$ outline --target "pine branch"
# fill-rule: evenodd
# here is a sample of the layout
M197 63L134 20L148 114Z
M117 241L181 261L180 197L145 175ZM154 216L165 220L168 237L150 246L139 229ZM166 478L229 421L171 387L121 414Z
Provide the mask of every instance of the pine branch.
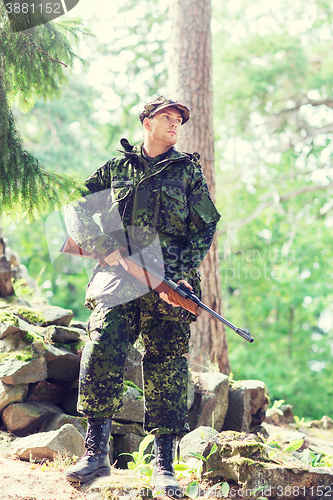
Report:
M53 62L59 63L60 64L67 68L69 66L64 63L60 61L53 59L52 59L50 55L40 47L32 43L29 43L24 46L28 46L29 45L34 47L43 52L48 58L50 60Z

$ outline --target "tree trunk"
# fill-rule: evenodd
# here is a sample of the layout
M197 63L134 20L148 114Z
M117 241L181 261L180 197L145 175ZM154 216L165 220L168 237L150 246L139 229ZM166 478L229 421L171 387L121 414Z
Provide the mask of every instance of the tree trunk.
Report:
M214 158L214 142L213 123L211 37L210 25L211 19L211 9L210 0L170 0L169 11L172 33L170 42L169 79L169 98L183 102L191 109L191 120L182 128L180 140L178 144L179 150L190 152L198 151L201 155L201 163L213 200L215 199ZM196 322L192 324L191 339L190 366L196 371L202 371L212 362L217 362L220 371L229 375L230 367L224 325L204 311ZM202 279L202 300L211 308L222 314L221 285L218 260L217 240L215 236L212 246L200 267Z

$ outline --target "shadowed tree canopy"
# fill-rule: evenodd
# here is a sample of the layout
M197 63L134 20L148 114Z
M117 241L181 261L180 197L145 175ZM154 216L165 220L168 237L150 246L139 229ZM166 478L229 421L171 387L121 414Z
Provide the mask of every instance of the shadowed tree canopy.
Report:
M78 22L47 23L28 30L17 32L12 31L3 3L0 3L0 28L1 32L0 49L0 214L9 214L18 218L24 216L31 220L47 209L52 209L64 200L70 191L78 189L79 184L68 176L47 172L29 152L24 149L11 109L14 105L26 113L32 108L37 99L57 98L60 94L61 87L67 80L64 70L73 65L74 60L78 57L72 49L72 44L78 41L79 34L83 30Z

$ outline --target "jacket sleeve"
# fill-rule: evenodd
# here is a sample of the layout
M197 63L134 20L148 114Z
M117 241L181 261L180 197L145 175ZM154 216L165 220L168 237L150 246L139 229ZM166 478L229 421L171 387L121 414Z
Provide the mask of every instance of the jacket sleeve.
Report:
M101 257L105 257L121 246L111 234L105 234L96 220L103 207L105 207L110 194L110 170L112 167L112 160L100 168L85 181L86 192L82 193L82 197L69 205L66 209L65 219L68 232L74 240L83 250Z
M173 276L174 281L181 278L188 279L194 271L195 272L203 260L209 249L212 243L213 239L220 216L211 198L206 181L203 175L200 165L196 165L194 175L191 191L188 197L188 201L190 213L189 232L187 243L185 248L182 252L182 256L180 263Z

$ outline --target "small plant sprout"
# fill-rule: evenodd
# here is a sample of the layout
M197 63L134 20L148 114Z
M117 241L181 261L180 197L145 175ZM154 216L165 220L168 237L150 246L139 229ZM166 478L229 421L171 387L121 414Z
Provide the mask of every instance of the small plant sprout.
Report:
M280 415L283 415L283 413L281 409L280 408L285 402L285 400L275 400L272 406L272 410L276 410L274 411Z
M312 467L333 467L333 456L330 456L323 453L316 453L312 451L311 452L309 448L305 448L302 453L302 457L301 458L304 463Z
M151 443L154 439L154 435L149 434L142 440L139 446L139 450L137 452L129 453L123 453L120 455L128 455L132 457L133 461L127 462L127 468L141 475L144 475L148 477L150 482L153 470L151 463L149 461L153 454L149 453L145 454L146 449Z
M279 436L276 431L266 440L262 435L261 437L263 444L266 448L268 452L268 457L272 460L284 463L289 463L293 458L291 454L292 452L297 450L303 446L304 440L302 439L295 440L286 445L283 449L280 444L275 438Z
M251 492L251 496L254 495L259 492L265 489L268 486L263 486L255 489L253 489L255 490ZM268 500L267 497L259 496L261 497L257 497L256 500Z
M193 479L192 483L189 483L185 491L187 496L193 499L197 497L200 492L200 488L199 483L201 476L203 462L207 462L210 456L218 450L216 443L214 443L207 457L205 457L198 453L190 452L190 455L199 460L198 461L197 465L191 466L187 464L182 462L178 463L174 463L174 466L177 479L186 478ZM221 485L221 488L219 494L225 497L227 496L229 491L229 487L228 483L224 482L225 483L219 483L213 486L209 491L216 493L216 488Z
M295 426L297 430L301 427L304 422L304 417L301 418L301 419L296 415L294 415Z

